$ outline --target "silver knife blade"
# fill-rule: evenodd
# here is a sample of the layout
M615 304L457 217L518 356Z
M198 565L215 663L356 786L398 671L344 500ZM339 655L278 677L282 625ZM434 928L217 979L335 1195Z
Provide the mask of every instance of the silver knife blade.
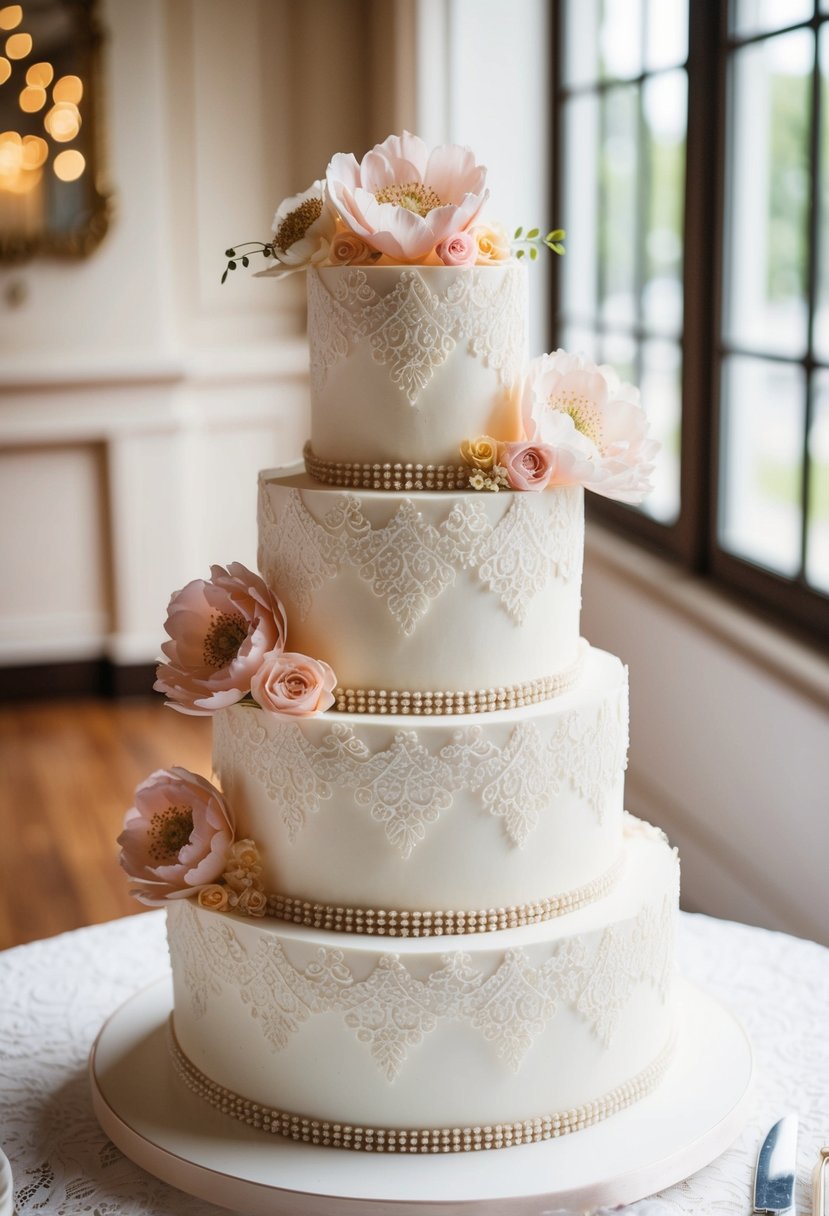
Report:
M796 1153L798 1122L796 1115L790 1114L778 1121L768 1132L758 1155L755 1177L754 1196L754 1212L780 1214L794 1212L794 1197L796 1173Z

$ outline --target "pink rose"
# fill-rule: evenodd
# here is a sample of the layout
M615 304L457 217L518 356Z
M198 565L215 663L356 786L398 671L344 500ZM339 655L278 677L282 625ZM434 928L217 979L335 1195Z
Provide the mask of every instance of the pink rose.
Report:
M556 458L554 449L548 445L528 442L503 443L500 450L500 462L506 469L511 488L523 491L539 491L545 489L550 482L555 468Z
M130 893L144 904L161 905L165 900L189 896L216 882L222 874L234 835L231 816L222 794L207 780L182 768L155 771L135 791L135 805L126 812L124 829L117 840L121 847L120 864L137 885Z
M178 711L194 715L207 715L241 700L250 690L252 678L267 652L284 649L287 627L284 607L260 577L239 563L232 563L226 568L212 565L210 581L195 579L171 597L165 629L172 640L163 644L162 650L169 662L158 665L154 688L167 696L169 704Z
M467 232L458 232L448 238L437 246L435 252L444 264L448 266L470 266L475 263L478 253L477 240Z
M329 262L334 265L362 264L373 259L376 255L369 245L359 237L349 232L340 232L335 235L331 242L329 253Z
M333 691L338 683L335 674L328 664L301 654L275 651L265 657L251 684L251 691L254 698L263 709L273 713L304 717L326 710L334 703Z

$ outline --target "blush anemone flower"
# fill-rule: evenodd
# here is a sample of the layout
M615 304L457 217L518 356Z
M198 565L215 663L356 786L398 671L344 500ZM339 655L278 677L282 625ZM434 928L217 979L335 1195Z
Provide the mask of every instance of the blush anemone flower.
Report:
M217 881L224 869L234 836L232 819L222 794L207 780L183 768L175 767L168 770L158 770L136 788L133 806L126 813L123 830L117 841L121 847L120 863L136 887L129 892L142 903L159 906L169 899L186 897Z
M399 136L393 135L367 153L359 163L353 154L337 153L329 163L326 174L327 194L345 226L374 248L395 261L407 263L425 260L441 242L467 229L477 217L488 196L485 167L476 164L471 149L458 145L443 145L430 152L422 139L405 131Z
M556 466L550 483L556 485L579 484L603 496L638 505L652 487L650 479L659 445L648 437L648 423L635 386L622 382L611 367L594 365L583 355L560 351L533 359L523 388L522 407L525 430L530 440L554 448Z
M287 627L284 608L262 579L240 563L230 563L227 569L217 565L211 566L211 580L193 580L171 597L165 629L171 640L161 646L167 661L158 666L154 688L165 694L171 707L181 712L198 716L208 715L237 702L250 692L252 679L267 652L284 649Z

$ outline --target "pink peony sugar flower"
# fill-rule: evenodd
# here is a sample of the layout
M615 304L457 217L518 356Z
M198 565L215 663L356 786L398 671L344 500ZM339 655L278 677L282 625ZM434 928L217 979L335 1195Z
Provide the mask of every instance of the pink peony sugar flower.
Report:
M499 462L506 470L509 485L513 489L523 491L540 491L546 488L554 474L556 466L556 453L549 445L530 442L514 442L501 444L499 454Z
M326 168L327 194L345 226L375 249L400 263L423 261L442 241L466 229L475 220L489 195L485 188L486 169L476 164L471 149L457 145L443 145L429 152L423 140L405 131L399 136L392 135L368 152L360 163L353 154L337 153Z
M469 266L474 265L478 255L478 248L476 240L467 232L457 232L436 246L435 253L446 266Z
M174 767L169 770L158 770L136 788L135 803L126 813L123 830L117 841L121 847L120 863L132 881L138 884L130 893L142 903L159 906L169 899L187 897L216 882L223 872L234 835L231 816L222 794L207 780L183 768Z
M523 389L522 408L526 434L535 442L546 444L555 450L556 466L552 484L578 484L607 497L633 504L639 503L652 487L649 479L659 445L648 437L648 422L636 388L621 381L612 368L593 364L584 356L560 350L532 361Z
M165 629L171 640L163 644L162 650L168 661L159 665L154 688L166 695L172 708L191 715L208 715L239 701L250 691L251 681L267 653L284 649L287 630L285 611L281 603L260 577L240 563L230 563L227 569L217 565L211 566L211 580L193 580L171 597Z
M265 657L252 682L251 694L265 711L297 717L306 717L325 711L335 702L333 692L337 684L336 675L327 663L296 653L275 651Z

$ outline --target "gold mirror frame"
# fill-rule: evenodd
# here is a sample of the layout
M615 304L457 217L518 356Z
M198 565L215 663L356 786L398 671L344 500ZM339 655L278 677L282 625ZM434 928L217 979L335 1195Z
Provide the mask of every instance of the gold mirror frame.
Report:
M61 200L57 193L66 184L49 179L42 225L35 231L28 231L0 219L0 264L16 264L41 256L69 259L85 258L97 248L109 229L113 210L112 195L106 184L103 132L102 62L104 35L99 18L99 0L21 0L19 7L0 0L0 14L16 7L22 8L22 19L14 29L0 29L0 55L11 67L11 76L0 87L0 94L9 89L0 106L0 132L15 131L10 120L34 130L55 157L63 150L81 148L85 161L82 196L72 181L78 202L75 212L60 222ZM34 41L31 54L11 60L6 49L10 35L25 31L27 19L33 30L48 29L48 21L70 27L72 38L56 48L46 47L50 57L63 64L62 75L69 64L84 86L79 110L82 137L59 142L44 139L38 124L46 125L39 112L21 114L19 85L24 84L24 75L38 60L38 41ZM40 108L48 115L48 101Z

